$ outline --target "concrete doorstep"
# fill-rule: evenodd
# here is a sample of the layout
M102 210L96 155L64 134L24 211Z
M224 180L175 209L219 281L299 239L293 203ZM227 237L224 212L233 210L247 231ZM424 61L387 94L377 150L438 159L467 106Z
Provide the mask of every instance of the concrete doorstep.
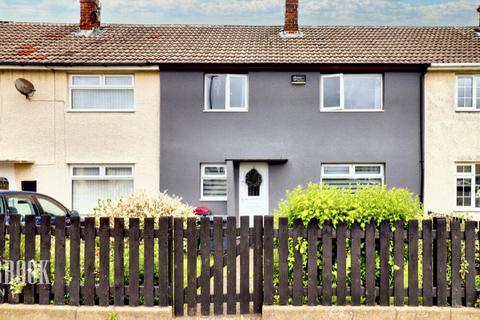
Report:
M119 307L94 307L82 306L78 307L60 306L20 305L0 304L0 320L140 320L155 320L172 319L172 307Z
M335 306L331 307L315 306L314 307L306 306L297 307L291 306L263 306L263 310L262 319L269 320L298 320L296 319L307 320L319 319L326 320L421 320L425 319L444 320L476 320L480 319L480 308L451 308L429 307L368 307L364 306L358 307L353 307L349 306L343 307Z

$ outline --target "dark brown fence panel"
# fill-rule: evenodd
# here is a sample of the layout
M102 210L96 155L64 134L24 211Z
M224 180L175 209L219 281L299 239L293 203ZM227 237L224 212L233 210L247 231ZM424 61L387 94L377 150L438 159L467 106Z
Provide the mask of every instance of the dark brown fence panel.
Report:
M27 276L27 280L32 278L34 276L33 271L33 264L36 260L35 255L36 245L35 240L36 234L35 225L35 221L36 217L33 215L29 215L25 217L25 263ZM33 284L26 280L26 285L23 291L24 293L24 304L35 304L35 288Z
M57 216L55 219L55 271L54 294L54 298L55 304L60 305L65 304L65 282L66 260L66 253L65 249L66 239L65 226L66 224L65 217L61 217Z
M4 261L5 256L5 232L6 234L5 225L5 215L0 215L0 261ZM6 287L4 283L0 283L0 303L4 303L7 297L5 295L7 287ZM5 271L1 267L0 274L1 279L5 279Z
M188 218L187 222L187 281L188 281L186 293L187 311L188 316L196 316L197 304L196 295L197 287L197 237L196 218Z
M394 243L394 261L395 265L394 278L395 285L394 289L395 301L395 306L404 306L404 222L402 221L395 222Z
M139 249L140 241L139 218L133 218L129 220L129 274L128 297L130 306L139 306Z
M223 217L215 217L214 220L214 280L214 314L219 315L223 314L224 294L224 265L223 261L224 257L224 248L223 244L224 240L223 231Z
M46 305L50 303L50 291L51 287L50 284L51 268L50 264L51 256L50 250L51 244L51 221L50 216L45 215L41 216L40 235L40 254L41 264L40 268L46 272L47 279L41 278L39 288L39 304ZM41 273L42 277L45 277L43 271Z
M390 255L390 227L388 221L382 221L380 227L380 286L379 290L380 296L380 306L386 306L390 305L390 295L389 291L390 287L390 267L389 263Z
M473 307L476 302L476 287L475 283L476 269L475 257L476 243L476 233L475 235L476 222L472 221L466 221L465 226L465 259L468 264L467 268L467 272L465 276L466 297L465 299L467 307Z
M337 304L341 306L346 304L347 289L346 284L346 263L347 259L346 252L346 225L342 222L337 225L336 233L337 249Z
M409 306L418 306L419 287L418 274L418 220L413 220L408 222L408 302Z
M360 305L361 299L361 269L361 235L362 231L358 223L354 223L351 229L351 302L354 307Z
M299 306L303 304L303 255L301 251L301 245L303 244L298 241L302 238L303 226L302 220L296 218L293 223L293 250L294 254L293 275L293 287L292 304L295 306Z
M90 306L95 305L95 253L96 249L95 238L95 218L89 218L85 218L84 237L84 286L83 295L85 304Z
M423 286L423 306L433 306L433 257L432 259L433 252L433 242L432 231L433 225L431 220L427 220L422 223L423 242L422 245L423 249L422 258L423 259L422 263L423 267L422 272L423 276L422 280Z
M143 244L144 244L144 272L143 287L144 305L148 307L154 305L154 238L154 218L146 218L144 221ZM167 265L166 261L169 260L165 260L161 262Z
M279 260L279 305L286 305L288 301L289 296L288 283L288 237L288 218L280 218L279 221L278 240L279 246L278 250Z
M183 230L183 226L184 220L180 218L175 218L174 221L174 269L173 268L174 274L174 300L174 314L177 316L184 316L184 251Z
M447 241L446 220L442 218L437 220L436 227L436 238L437 254L436 252L437 260L436 278L437 288L437 306L447 306Z
M124 275L125 271L124 262L124 250L125 242L124 238L125 234L125 223L123 218L115 218L114 221L114 286L114 306L124 306L125 294L124 290L125 288L125 284Z
M180 258L180 252L176 252L181 248L182 252L181 261L182 265L179 270L183 270L183 232L181 235L182 242L173 249L170 245L172 234L172 218L168 217L160 217L158 221L159 223L158 243L159 247L158 261L159 265L159 306L166 306L170 305L170 300L172 293L171 283L170 283L172 260L172 250L176 254L178 254L177 258ZM179 220L177 224L182 224ZM181 294L183 295L183 286ZM176 277L178 272L175 272ZM182 282L183 280L183 274L182 276ZM178 225L177 228L181 226Z
M99 304L102 306L108 306L110 301L110 279L109 281L110 273L110 223L109 218L100 217L99 242L100 240L99 265L100 268L99 273L99 288L98 292L99 300Z
M227 314L236 314L237 292L236 286L237 270L236 266L237 264L237 256L236 249L237 245L236 228L236 217L228 217L227 220Z
M323 258L322 281L322 301L324 306L328 306L332 305L332 259L332 227L330 223L326 222L323 227L322 232L322 254Z
M17 267L17 263L20 259L20 238L21 232L20 219L20 215L11 215L10 218L9 233L10 239L9 237L10 244L9 248L10 252L9 263L10 261L8 272L12 275L16 275L18 270ZM19 294L13 294L10 290L8 298L8 301L13 304L19 303Z
M69 230L70 244L70 273L69 300L69 304L77 307L80 303L80 244L81 240L80 227L80 219L77 215L76 217L71 217L70 222Z
M240 313L245 314L249 313L249 278L250 274L249 269L249 260L250 256L249 247L249 216L241 216L240 219Z
M201 288L201 314L205 316L210 314L210 251L211 241L209 224L210 222L208 218L204 218L201 220L200 233L200 244L201 266L201 274L199 283Z
M455 219L451 221L451 304L454 308L462 305L462 289L463 289L461 277L462 250L461 245L461 230L460 221Z
M308 225L308 236L307 234L308 242L307 264L308 268L308 287L307 291L308 297L308 305L313 306L318 305L318 289L317 285L318 273L317 257L318 251L318 234L319 230L318 225L318 221L315 219L311 219Z
M254 265L253 284L253 313L261 313L262 309L263 299L264 294L263 289L263 238L263 216L254 216L254 235L253 239L254 245L254 254L253 261Z
M274 263L274 241L273 243L274 238L273 217L271 216L265 216L264 219L264 283L264 287L263 285L264 293L264 305L273 305L274 291L273 281Z
M365 230L365 257L366 279L365 289L366 291L366 304L372 307L375 303L376 297L376 289L375 262L376 264L375 255L376 250L375 245L375 224L367 224Z

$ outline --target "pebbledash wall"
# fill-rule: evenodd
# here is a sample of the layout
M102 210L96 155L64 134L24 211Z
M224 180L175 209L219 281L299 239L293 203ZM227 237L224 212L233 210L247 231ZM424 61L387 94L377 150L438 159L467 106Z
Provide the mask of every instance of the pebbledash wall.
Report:
M426 210L436 213L447 213L464 211L469 213L472 218L478 218L478 212L458 209L456 205L456 164L460 162L469 163L480 163L480 112L474 111L470 112L456 111L456 75L480 75L480 70L465 68L449 70L438 70L431 68L425 76L425 196L424 201Z
M271 212L288 190L296 186L320 181L321 163L385 163L385 183L391 187L405 187L419 195L421 188L421 120L421 72L384 72L384 112L320 112L320 72L249 72L249 111L236 113L222 112L210 113L204 111L204 72L184 71L162 71L161 94L161 189L183 197L185 201L193 205L207 206L216 214L226 214L231 205L226 202L200 202L200 163L221 163L228 159L288 159L286 163L269 165L269 203ZM304 86L294 86L290 83L292 74L306 74L308 83ZM235 194L228 190L229 199L238 197L238 161L234 167ZM238 200L234 205L238 213Z
M159 93L160 79L158 70L131 70L113 71L120 74L133 74L135 82L135 112L69 112L69 74L112 73L112 71L95 71L87 70L0 70L0 171L7 174L13 171L15 181L11 189L20 189L22 180L37 180L37 192L48 194L70 207L72 202L70 172L70 165L79 164L132 164L134 168L134 187L136 191L159 192L159 118L160 98ZM34 84L36 92L29 101L15 89L14 83L17 78L25 78Z

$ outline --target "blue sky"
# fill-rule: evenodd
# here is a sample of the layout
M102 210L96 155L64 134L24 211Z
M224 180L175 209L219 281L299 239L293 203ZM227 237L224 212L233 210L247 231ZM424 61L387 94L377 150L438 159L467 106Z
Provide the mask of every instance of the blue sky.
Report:
M300 23L306 25L469 25L478 25L478 15L475 9L480 2L476 0L300 0ZM171 23L202 24L283 24L283 9L285 0L101 0L102 6L102 23L150 23L154 24ZM16 21L51 22L77 22L79 15L79 0L0 0L0 20Z

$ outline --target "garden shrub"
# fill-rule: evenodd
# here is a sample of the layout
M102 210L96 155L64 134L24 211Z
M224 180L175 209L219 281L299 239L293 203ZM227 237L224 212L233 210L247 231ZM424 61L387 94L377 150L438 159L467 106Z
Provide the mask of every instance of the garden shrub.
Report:
M423 208L419 199L406 189L400 189L394 188L388 189L384 186L358 186L354 193L351 188L343 189L314 183L310 183L306 188L299 186L291 191L287 191L286 198L280 202L275 212L276 217L288 217L290 223L295 219L302 219L305 224L313 218L317 219L321 225L328 220L335 226L340 222L344 222L349 226L356 222L361 224L363 229L367 223L379 224L384 220L392 222L400 220L406 221L421 218L423 214Z
M148 195L144 193L138 193L129 195L122 198L116 202L111 201L111 200L99 201L97 208L94 209L94 215L99 216L113 218L139 218L142 220L145 218L156 218L164 216L170 216L184 218L193 216L193 207L190 206L182 202L182 198L162 192L154 196ZM143 226L143 221L141 223Z

